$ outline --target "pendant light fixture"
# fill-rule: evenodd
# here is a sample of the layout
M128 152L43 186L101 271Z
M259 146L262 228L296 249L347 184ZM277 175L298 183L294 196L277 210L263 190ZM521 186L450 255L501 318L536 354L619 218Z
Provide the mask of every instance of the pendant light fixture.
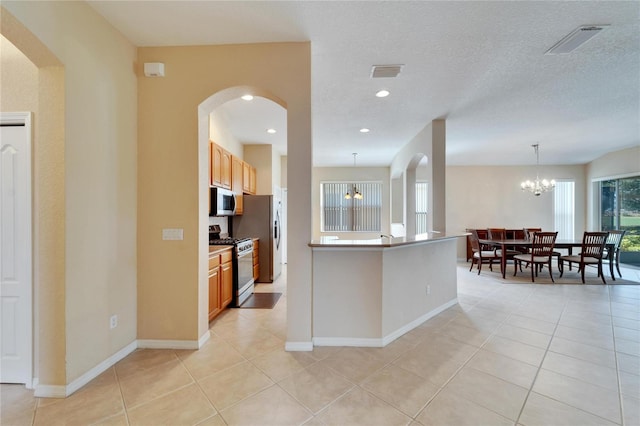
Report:
M359 200L363 198L362 194L358 191L355 185L353 185L353 196L350 191L349 189L343 198L348 199L346 200L353 198ZM353 157L354 165L354 169L356 166L356 159L357 153L352 153Z
M552 191L554 188L556 183L554 179L549 180L545 179L540 180L538 172L539 166L539 144L533 144L532 147L534 148L536 156L536 177L535 181L527 180L521 183L521 189L524 191L528 191L532 193L536 196L538 196L542 193Z

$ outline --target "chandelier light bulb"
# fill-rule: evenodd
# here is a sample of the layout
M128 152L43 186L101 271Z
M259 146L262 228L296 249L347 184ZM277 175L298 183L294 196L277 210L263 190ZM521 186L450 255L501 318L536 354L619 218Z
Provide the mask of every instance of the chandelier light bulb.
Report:
M521 183L521 189L524 191L528 191L532 193L536 196L542 195L540 193L552 191L554 189L556 182L554 179L549 180L545 179L540 180L538 172L539 164L539 150L538 152L539 144L535 144L531 146L534 148L536 155L536 177L535 181L527 180Z

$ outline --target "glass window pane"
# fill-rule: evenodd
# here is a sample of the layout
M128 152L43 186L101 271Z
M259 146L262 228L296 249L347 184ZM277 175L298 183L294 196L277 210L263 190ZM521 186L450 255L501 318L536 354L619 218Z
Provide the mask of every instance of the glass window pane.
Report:
M618 180L617 200L619 208L618 213L618 229L626 231L621 248L622 251L640 251L640 177L632 177Z
M621 244L621 252L636 252L640 251L640 176L610 180L600 182L600 226L602 231L617 230L625 230L626 232Z

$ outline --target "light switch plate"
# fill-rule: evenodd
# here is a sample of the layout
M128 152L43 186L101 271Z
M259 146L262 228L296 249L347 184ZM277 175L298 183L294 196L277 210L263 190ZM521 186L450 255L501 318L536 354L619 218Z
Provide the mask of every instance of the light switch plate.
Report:
M165 228L162 232L162 239L165 240L183 240L183 229L181 228L173 229L175 228Z

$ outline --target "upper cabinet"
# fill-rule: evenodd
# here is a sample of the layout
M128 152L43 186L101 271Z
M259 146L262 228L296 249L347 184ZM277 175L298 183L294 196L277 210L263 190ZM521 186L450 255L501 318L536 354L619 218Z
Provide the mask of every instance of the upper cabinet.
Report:
M249 194L255 195L256 191L256 168L245 162L243 169L243 192Z
M210 162L211 166L210 173L210 185L224 188L231 189L232 178L231 174L232 170L232 155L222 147L210 141L210 152L211 158Z
M234 156L229 152L210 140L209 147L209 161L210 175L209 182L210 186L222 187L233 191L240 196L236 206L236 214L242 214L242 201L241 196L243 193L255 195L256 191L256 169L248 163L239 158Z
M232 156L232 182L231 189L236 195L236 204L235 215L243 215L243 174L244 164L243 160L235 156Z

